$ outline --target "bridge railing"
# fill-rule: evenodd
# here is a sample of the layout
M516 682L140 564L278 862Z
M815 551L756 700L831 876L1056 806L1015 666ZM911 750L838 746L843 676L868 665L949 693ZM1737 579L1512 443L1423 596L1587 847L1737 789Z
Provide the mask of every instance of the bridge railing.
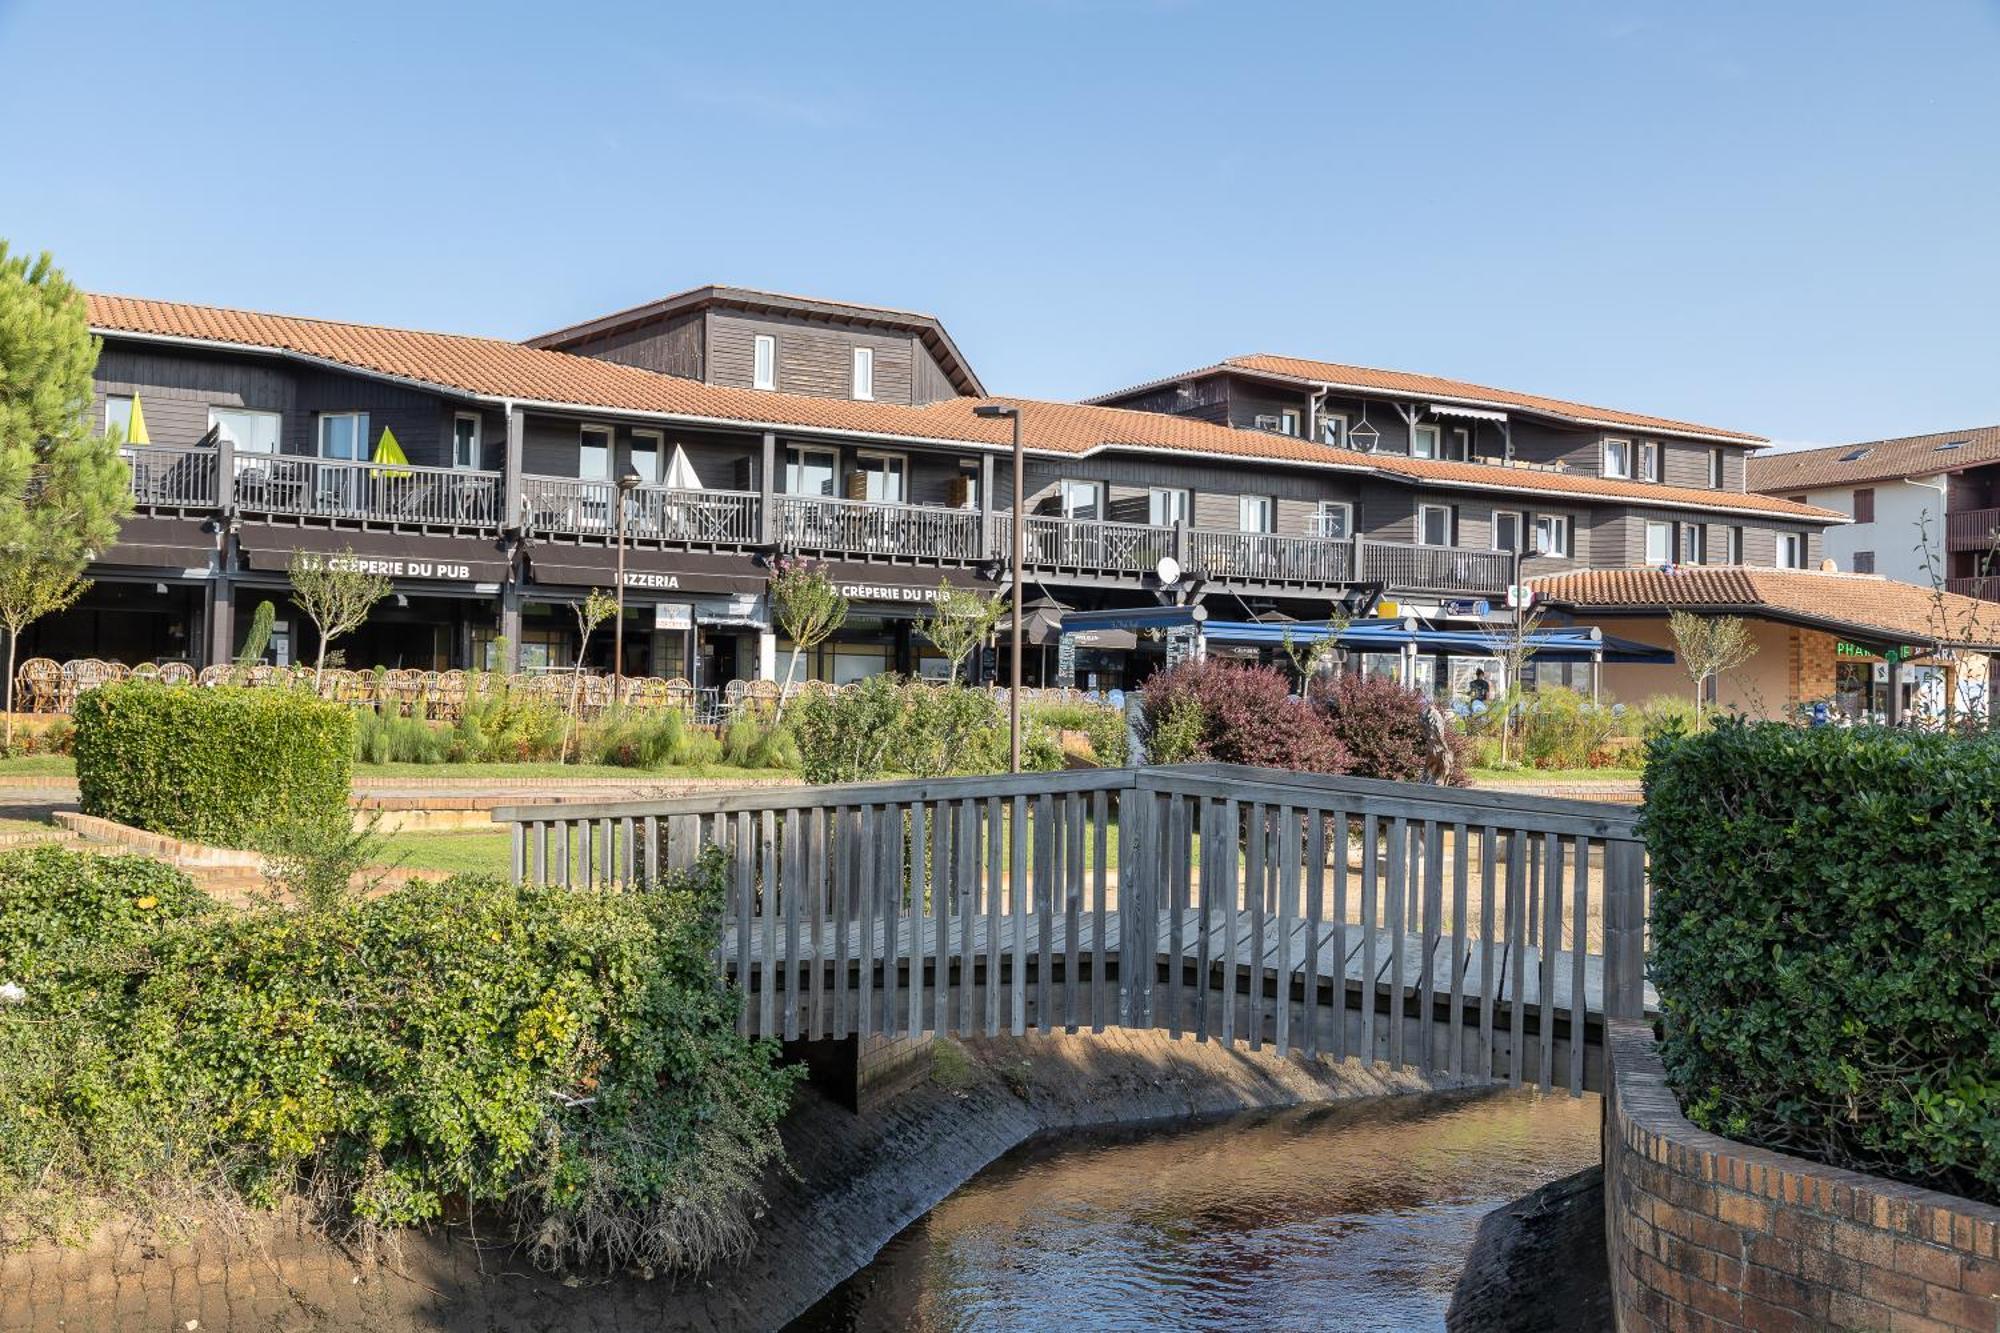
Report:
M741 1031L791 1040L919 1032L982 1034L1151 1028L1307 1056L1356 1057L1467 1079L1596 1088L1601 1070L1587 1055L1606 1017L1642 1014L1646 870L1631 811L1594 803L1214 765L728 791L662 800L501 808L493 817L512 826L515 877L538 882L641 887L718 846L728 866L729 899L716 963L739 990Z

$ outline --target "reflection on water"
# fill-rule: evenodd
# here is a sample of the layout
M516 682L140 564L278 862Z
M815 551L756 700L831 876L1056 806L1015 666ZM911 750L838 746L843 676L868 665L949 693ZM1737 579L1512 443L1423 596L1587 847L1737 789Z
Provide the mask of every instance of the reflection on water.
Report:
M894 1239L873 1262L793 1326L803 1331L1027 1329L1406 1329L1439 1327L1477 1222L1490 1209L1598 1160L1599 1100L1502 1092L1472 1097L1407 1098L1037 1142L1004 1157Z

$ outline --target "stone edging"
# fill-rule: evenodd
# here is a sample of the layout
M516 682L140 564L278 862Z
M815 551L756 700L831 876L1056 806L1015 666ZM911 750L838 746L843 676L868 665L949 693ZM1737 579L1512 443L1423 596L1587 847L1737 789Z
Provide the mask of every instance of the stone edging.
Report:
M2000 1329L2000 1208L1743 1144L1701 1130L1685 1118L1670 1087L1649 1025L1616 1020L1607 1025L1610 1090L1605 1103L1605 1206L1614 1305L1619 1329L1733 1329L1846 1328L1984 1330Z

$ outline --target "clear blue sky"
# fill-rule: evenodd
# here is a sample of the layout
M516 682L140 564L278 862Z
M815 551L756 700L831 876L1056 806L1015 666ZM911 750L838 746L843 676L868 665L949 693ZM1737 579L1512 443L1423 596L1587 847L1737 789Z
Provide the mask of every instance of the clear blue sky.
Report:
M48 250L93 290L517 337L711 280L936 312L995 392L1077 397L1260 349L1440 373L1752 430L1785 441L1829 442L2000 421L2000 13L1993 0L1881 3L1270 4L1203 2L572 4L126 4L0 0L0 236Z

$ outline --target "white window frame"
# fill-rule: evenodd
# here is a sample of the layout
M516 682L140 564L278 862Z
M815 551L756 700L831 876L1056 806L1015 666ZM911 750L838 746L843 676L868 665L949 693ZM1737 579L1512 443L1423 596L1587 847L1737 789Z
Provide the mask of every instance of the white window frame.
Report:
M1631 479L1633 460L1632 442L1626 438L1608 437L1602 441L1602 473L1606 478L1621 479Z
M1804 569L1806 565L1807 547L1805 534L1792 532L1778 532L1776 544L1776 568L1794 570ZM1788 560L1788 552L1796 551L1796 558Z
M1725 488L1727 475L1726 456L1722 446L1712 446L1710 452L1709 476L1711 489L1721 490Z
M1450 433L1448 450L1445 456L1452 461L1471 461L1472 449L1472 431L1465 427L1453 427Z
M1086 521L1101 521L1105 516L1106 497L1104 483L1084 478L1061 478L1057 484L1057 494L1059 513L1066 519L1082 519ZM1088 491L1091 497L1089 504L1091 514L1079 514L1077 505L1072 502L1072 494Z
M1637 479L1646 482L1656 482L1660 480L1662 448L1658 441L1641 439L1638 443L1635 463Z
M631 433L632 439L628 449L628 462L639 477L641 485L655 486L663 484L670 457L665 447L664 431L644 429L634 429ZM638 456L647 450L649 446L653 457L652 476L638 466Z
M856 450L857 470L866 473L868 469L860 465L866 461L892 463L894 467L880 469L885 476L892 472L896 475L898 497L893 500L875 500L870 503L909 504L910 498L908 455L898 452L875 450Z
M1346 413L1334 412L1322 412L1319 419L1321 442L1338 447L1348 447L1348 419Z
M335 461L366 461L370 446L369 435L370 431L369 414L363 411L319 412L316 430L316 449L318 457ZM352 420L355 427L355 455L348 459L326 453L329 423L339 420Z
M1238 495L1238 531L1244 533L1269 533L1275 530L1275 499L1267 495ZM1252 514L1257 516L1255 520L1256 526L1252 526Z
M1731 526L1726 529L1725 548L1727 563L1732 566L1741 566L1744 562L1744 529L1740 526Z
M777 341L775 335L766 333L753 335L753 388L761 390L775 390L777 375Z
M1167 527L1182 522L1192 522L1192 492L1190 488L1153 486L1148 489L1148 521L1155 526Z
M839 451L835 448L812 445L787 444L785 448L784 462L786 494L822 498L838 498L840 494L840 478ZM816 492L806 492L798 488L804 463L809 459L826 460L827 490Z
M852 397L859 401L872 401L874 397L874 348L858 346L852 349Z
M1573 533L1573 517L1567 514L1547 513L1536 513L1533 520L1534 544L1533 554L1555 557L1567 557L1571 554Z
M1410 448L1412 457L1416 458L1437 459L1442 448L1442 432L1440 427L1434 424L1420 424L1413 427Z
M1282 409L1279 415L1281 433L1295 437L1299 436L1301 432L1302 413L1297 409Z
M1646 520L1644 525L1643 562L1649 566L1670 564L1674 562L1674 525L1670 521ZM1658 555L1654 554L1657 537Z
M595 423L579 424L577 474L579 480L609 482L615 479L616 441L616 431L613 426ZM588 449L594 447L587 443L588 437L600 434L604 439L604 466L601 474L593 474L585 471L585 460Z
M1324 539L1341 540L1354 536L1354 508L1352 502L1329 500L1324 500L1319 503L1315 517L1316 535ZM1332 526L1326 521L1332 515L1339 515L1341 520L1339 524L1340 531L1336 533L1330 530Z
M271 448L267 450L247 446L232 436L232 443L239 456L270 456L282 452L282 413L261 409L231 407L211 405L209 409L209 424L211 429L219 428L223 424L217 414L244 415L253 416L271 421L275 428L271 433Z
M1419 503L1416 510L1416 543L1421 546L1436 548L1447 548L1454 545L1451 507L1447 504ZM1443 541L1432 541L1428 535L1427 514L1442 514L1443 524Z
M1706 523L1694 522L1686 525L1686 563L1693 565L1705 565L1709 563L1709 550Z
M1523 536L1525 529L1525 519L1522 511L1494 510L1489 525L1490 533L1490 550L1516 552L1522 550ZM1503 544L1499 538L1501 519L1512 518L1514 531L1512 544Z
M455 412L453 416L451 444L452 450L451 466L458 470L478 470L481 461L483 444L483 422L480 414L469 412ZM464 422L470 422L472 426L470 458L461 458L459 451L459 425Z
M104 400L104 405L102 435L109 436L114 428L112 409L113 403L121 403L125 404L123 430L120 439L121 444L129 444L130 424L133 403L137 395L106 393Z

